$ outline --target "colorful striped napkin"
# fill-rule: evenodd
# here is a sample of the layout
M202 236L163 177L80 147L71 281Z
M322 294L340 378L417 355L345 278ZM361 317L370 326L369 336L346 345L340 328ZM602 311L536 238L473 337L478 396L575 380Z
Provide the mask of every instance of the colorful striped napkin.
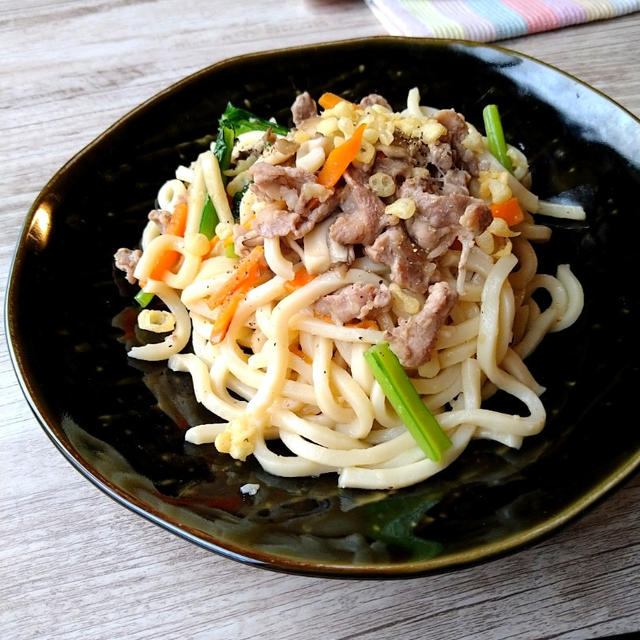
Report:
M464 39L486 42L549 30L591 21L611 18L640 10L640 0L398 0L364 0L391 35L421 36Z

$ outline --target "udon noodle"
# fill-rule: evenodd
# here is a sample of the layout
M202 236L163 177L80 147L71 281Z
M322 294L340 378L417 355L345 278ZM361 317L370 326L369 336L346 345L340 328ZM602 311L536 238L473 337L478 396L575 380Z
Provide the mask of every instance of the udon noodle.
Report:
M196 399L223 422L193 426L185 434L189 443L214 443L218 450L242 461L251 455L271 474L292 477L337 473L339 487L395 489L420 482L451 464L474 438L491 439L515 448L545 426L546 412L539 396L544 392L524 363L547 333L566 329L578 318L584 301L580 284L566 263L558 266L556 276L539 273L534 243L548 241L551 231L533 218L537 211L568 218L585 217L582 208L541 204L531 191L527 160L518 149L508 147L514 173L507 172L488 151L487 140L458 114L421 106L417 89L411 89L405 110L394 113L380 96L366 97L359 105L339 100L317 113L308 95L298 102L297 125L285 135L262 130L236 134L231 164L225 169L212 149L204 152L160 188L156 214L143 231L141 253L130 252L129 276L162 304L138 315L141 327L166 334L161 342L132 347L128 356L144 360L168 360L169 369L190 374ZM369 346L389 341L421 398L452 442L439 462L428 458L401 422L363 358ZM465 217L473 204L481 219L494 206L516 198L523 215L519 223L495 217L466 224L446 208L447 225L440 226L428 218L433 202L462 204ZM359 130L362 136L350 165L332 186L319 177L334 149L346 144ZM486 408L483 403L498 391L519 399L523 410L517 415ZM187 211L182 233L167 232L166 219L180 205ZM202 231L202 212L211 202L218 221L211 239ZM335 230L343 218L363 236L350 242ZM360 218L361 196L375 207L378 218ZM447 300L431 315L425 313L440 291ZM422 258L416 280L413 258L402 254L401 245ZM157 274L168 252L176 257L173 266ZM416 347L414 340L431 331L433 339ZM363 296L350 316L354 296ZM234 195L239 208L236 218L231 205ZM431 239L425 246L424 221Z

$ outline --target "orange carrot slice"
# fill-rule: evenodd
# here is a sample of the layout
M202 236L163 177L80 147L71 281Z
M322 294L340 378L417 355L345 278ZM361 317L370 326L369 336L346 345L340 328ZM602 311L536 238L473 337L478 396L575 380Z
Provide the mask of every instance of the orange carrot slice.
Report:
M329 92L324 92L318 100L318 104L324 109L328 109L332 108L342 101L346 102L351 105L356 106L352 103L344 99L336 94Z
M180 236L184 236L186 226L188 211L188 207L187 203L181 203L176 205L167 226L165 233Z
M329 154L317 177L317 182L325 187L330 188L336 184L351 163L356 157L362 144L363 134L367 124L362 123L354 132L353 135L342 144L332 150Z
M293 279L285 282L284 287L287 292L290 293L312 281L316 276L316 274L309 274L304 268L300 268L296 273Z
M238 306L246 292L236 291L226 298L220 307L219 313L214 323L211 334L210 341L214 344L221 342L224 338Z
M172 250L168 250L161 254L160 254L153 267L150 273L150 278L156 280L163 280L166 271L171 271L181 256L180 252Z
M513 226L520 223L524 220L524 215L517 198L514 197L500 204L492 204L491 207L492 216L495 218L500 218L506 221L509 226Z
M180 258L180 252L169 250L159 256L150 273L150 277L155 280L163 280L166 271L171 271ZM179 236L183 236L185 231L188 211L188 206L185 202L176 205L164 233Z

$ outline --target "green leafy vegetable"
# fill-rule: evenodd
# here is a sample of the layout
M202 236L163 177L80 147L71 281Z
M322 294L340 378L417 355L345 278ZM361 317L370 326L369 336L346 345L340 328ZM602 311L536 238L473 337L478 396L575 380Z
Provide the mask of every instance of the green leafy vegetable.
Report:
M383 343L373 346L365 352L364 357L374 376L380 385L385 395L415 440L429 458L437 462L441 460L443 453L451 446L451 442L438 423L421 399L395 354L391 350L388 343Z
M503 166L506 169L511 173L513 173L512 165L509 157L507 154L507 146L505 140L500 116L496 105L491 104L484 107L483 114L484 124L490 151Z
M214 155L217 157L222 175L223 183L227 183L227 176L224 175L224 171L230 168L231 161L231 157L235 138L235 134L233 126L221 123L215 145L213 151Z
M134 298L136 302L140 305L140 307L144 308L150 303L154 296L154 293L146 292L141 289Z
M416 531L428 518L427 514L429 510L439 503L442 497L440 493L423 495L414 495L402 497L388 498L365 506L359 509L368 536L372 538L409 552L412 559L424 559L436 556L442 551L442 543L417 536Z
M210 241L215 233L215 229L219 222L219 219L214 205L209 195L207 195L203 208L200 224L199 232L205 235Z
M219 121L220 127L233 127L234 135L237 136L248 131L261 130L265 131L270 128L275 134L285 135L289 132L288 128L271 121L263 119L248 111L240 108L235 107L229 102Z

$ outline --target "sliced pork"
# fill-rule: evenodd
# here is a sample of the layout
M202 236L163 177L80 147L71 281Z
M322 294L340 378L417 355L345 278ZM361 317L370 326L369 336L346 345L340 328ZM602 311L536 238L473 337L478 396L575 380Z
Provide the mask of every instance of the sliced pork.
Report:
M420 139L403 135L397 133L393 144L405 148L409 157L414 161L417 166L426 167L430 167L435 176L441 176L454 167L454 155L450 144L444 139L431 143L427 143Z
M362 244L366 246L372 244L383 229L390 225L398 223L396 219L384 213L385 205L365 184L366 176L352 167L344 174L346 185L343 191L340 206L343 213L330 228L330 235L333 240L344 245Z
M361 99L360 104L361 107L366 108L375 105L379 105L391 111L392 111L392 108L386 99L382 96L378 94L373 93L368 95Z
M155 209L150 211L148 215L148 219L156 223L159 228L161 233L165 233L167 229L172 214L168 211L160 209Z
M255 228L260 236L269 238L276 237L284 237L290 235L295 239L300 239L312 230L316 225L334 212L338 204L339 196L334 194L323 202L319 202L315 199L300 199L294 211L284 210L273 203L266 205L256 216Z
M388 157L383 155L376 159L372 169L372 173L384 173L389 175L396 180L400 178L405 179L411 176L415 165L415 161L409 157L397 158Z
M267 162L260 161L253 164L249 170L249 174L253 181L250 188L261 201L284 201L290 210L294 210L299 198L302 186L306 183L316 183L316 177L313 173L293 167L277 165L273 165Z
M436 268L434 263L430 261L426 252L410 240L401 225L389 228L380 235L371 246L365 247L365 254L375 262L387 265L390 269L390 279L401 287L417 293L423 293L428 290L430 278Z
M466 230L476 234L480 233L492 222L490 208L481 200L456 193L445 195L437 195L426 190L424 183L419 179L410 178L399 187L398 196L411 198L416 204L416 213L405 223L408 234L414 242L428 253L430 259L434 259L445 252L457 236Z
M458 297L456 291L447 282L441 281L431 286L423 308L416 314L407 318L400 318L397 326L385 334L391 348L405 367L412 368L418 367L430 360L432 350L436 342L439 329L447 318Z
M463 145L462 142L467 136L469 131L468 126L463 116L453 110L449 109L440 111L434 116L447 130L447 140L455 152L456 158L456 166L463 166L473 175L477 175L478 169L477 159L474 153Z
M254 227L261 236L270 238L291 235L295 239L299 239L312 230L316 224L328 217L337 207L340 197L339 191L334 191L317 184L315 174L294 167L274 165L264 162L257 162L248 170L254 181L250 188L266 205L257 212Z
M312 98L309 93L305 91L297 96L291 108L292 115L295 126L298 127L301 123L310 118L318 115L316 102Z
M116 268L124 272L127 280L130 284L135 284L137 281L133 274L138 262L142 255L142 251L138 249L134 250L126 248L119 248L114 255L114 260Z
M324 296L314 303L314 311L320 314L331 316L335 323L341 324L356 319L361 320L376 313L387 311L391 308L391 295L388 288L384 285L377 286L369 283L353 283L342 288L334 293Z
M470 174L466 171L462 169L451 169L442 176L441 183L441 193L444 195L449 195L456 194L468 196L469 192L468 186L471 178Z

